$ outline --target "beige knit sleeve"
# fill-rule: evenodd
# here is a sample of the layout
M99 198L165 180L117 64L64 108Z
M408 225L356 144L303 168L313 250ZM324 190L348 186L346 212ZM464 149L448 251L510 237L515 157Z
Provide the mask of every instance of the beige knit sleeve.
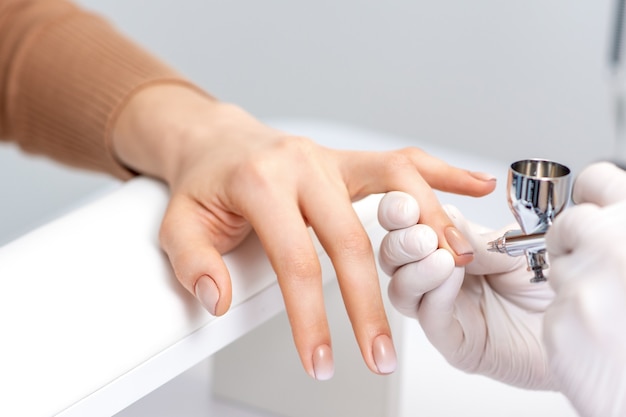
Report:
M45 155L72 166L106 172L120 178L129 178L133 174L116 161L109 146L111 130L117 114L133 93L146 86L158 83L183 83L193 86L183 77L122 35L105 19L88 12L65 0L0 0L0 139L15 141L24 151Z

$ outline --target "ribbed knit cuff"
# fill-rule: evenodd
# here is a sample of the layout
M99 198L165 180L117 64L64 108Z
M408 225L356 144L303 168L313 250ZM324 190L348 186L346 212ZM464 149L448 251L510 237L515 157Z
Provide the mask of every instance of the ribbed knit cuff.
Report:
M124 180L134 174L117 161L110 146L110 136L115 119L124 105L134 93L153 84L178 83L197 89L193 84L120 34L104 20L96 16L77 9L49 23L35 33L31 33L17 56L9 86L12 106L9 113L11 136L16 139L24 150L48 155L69 165L106 172Z

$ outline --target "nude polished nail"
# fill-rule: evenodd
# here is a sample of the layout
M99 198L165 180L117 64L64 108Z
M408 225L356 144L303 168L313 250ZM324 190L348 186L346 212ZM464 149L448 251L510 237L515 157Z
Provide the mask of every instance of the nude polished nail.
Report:
M216 313L216 309L220 294L219 295L219 290L213 279L207 276L203 276L198 279L195 288L195 292L196 296L200 302L208 312L215 316Z
M312 359L313 364L314 378L321 381L324 380L328 380L332 378L334 374L334 362L332 350L328 345L321 345L314 351Z
M379 373L384 374L388 374L394 372L397 366L397 358L394 346L390 337L386 335L379 335L374 340L372 350L373 357Z
M465 238L457 228L453 227L447 227L444 232L445 237L450 247L458 256L467 255L472 255L474 252L473 248L469 242Z
M480 172L469 172L471 176L472 176L477 179L484 181L496 181L496 177L493 175L488 173Z

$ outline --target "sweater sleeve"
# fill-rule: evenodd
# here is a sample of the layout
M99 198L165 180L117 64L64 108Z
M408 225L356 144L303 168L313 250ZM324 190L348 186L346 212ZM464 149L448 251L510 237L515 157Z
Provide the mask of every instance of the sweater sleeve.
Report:
M177 83L196 88L183 77L117 31L109 22L95 14L86 11L66 0L0 0L0 140L14 141L26 152L42 154L74 167L105 172L122 179L130 178L133 174L116 160L110 145L111 131L120 110L133 94L146 86L162 83Z

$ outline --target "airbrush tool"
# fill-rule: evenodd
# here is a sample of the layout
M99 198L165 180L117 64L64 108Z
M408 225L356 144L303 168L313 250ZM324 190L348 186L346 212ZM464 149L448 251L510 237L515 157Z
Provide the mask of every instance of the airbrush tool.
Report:
M571 181L571 172L569 168L563 165L552 161L539 159L528 159L515 162L509 167L507 182L507 202L521 230L510 230L496 240L489 242L488 251L503 253L513 256L526 255L528 270L535 274L530 282L544 282L546 278L543 271L548 267L544 236L556 216L563 211L569 202Z

